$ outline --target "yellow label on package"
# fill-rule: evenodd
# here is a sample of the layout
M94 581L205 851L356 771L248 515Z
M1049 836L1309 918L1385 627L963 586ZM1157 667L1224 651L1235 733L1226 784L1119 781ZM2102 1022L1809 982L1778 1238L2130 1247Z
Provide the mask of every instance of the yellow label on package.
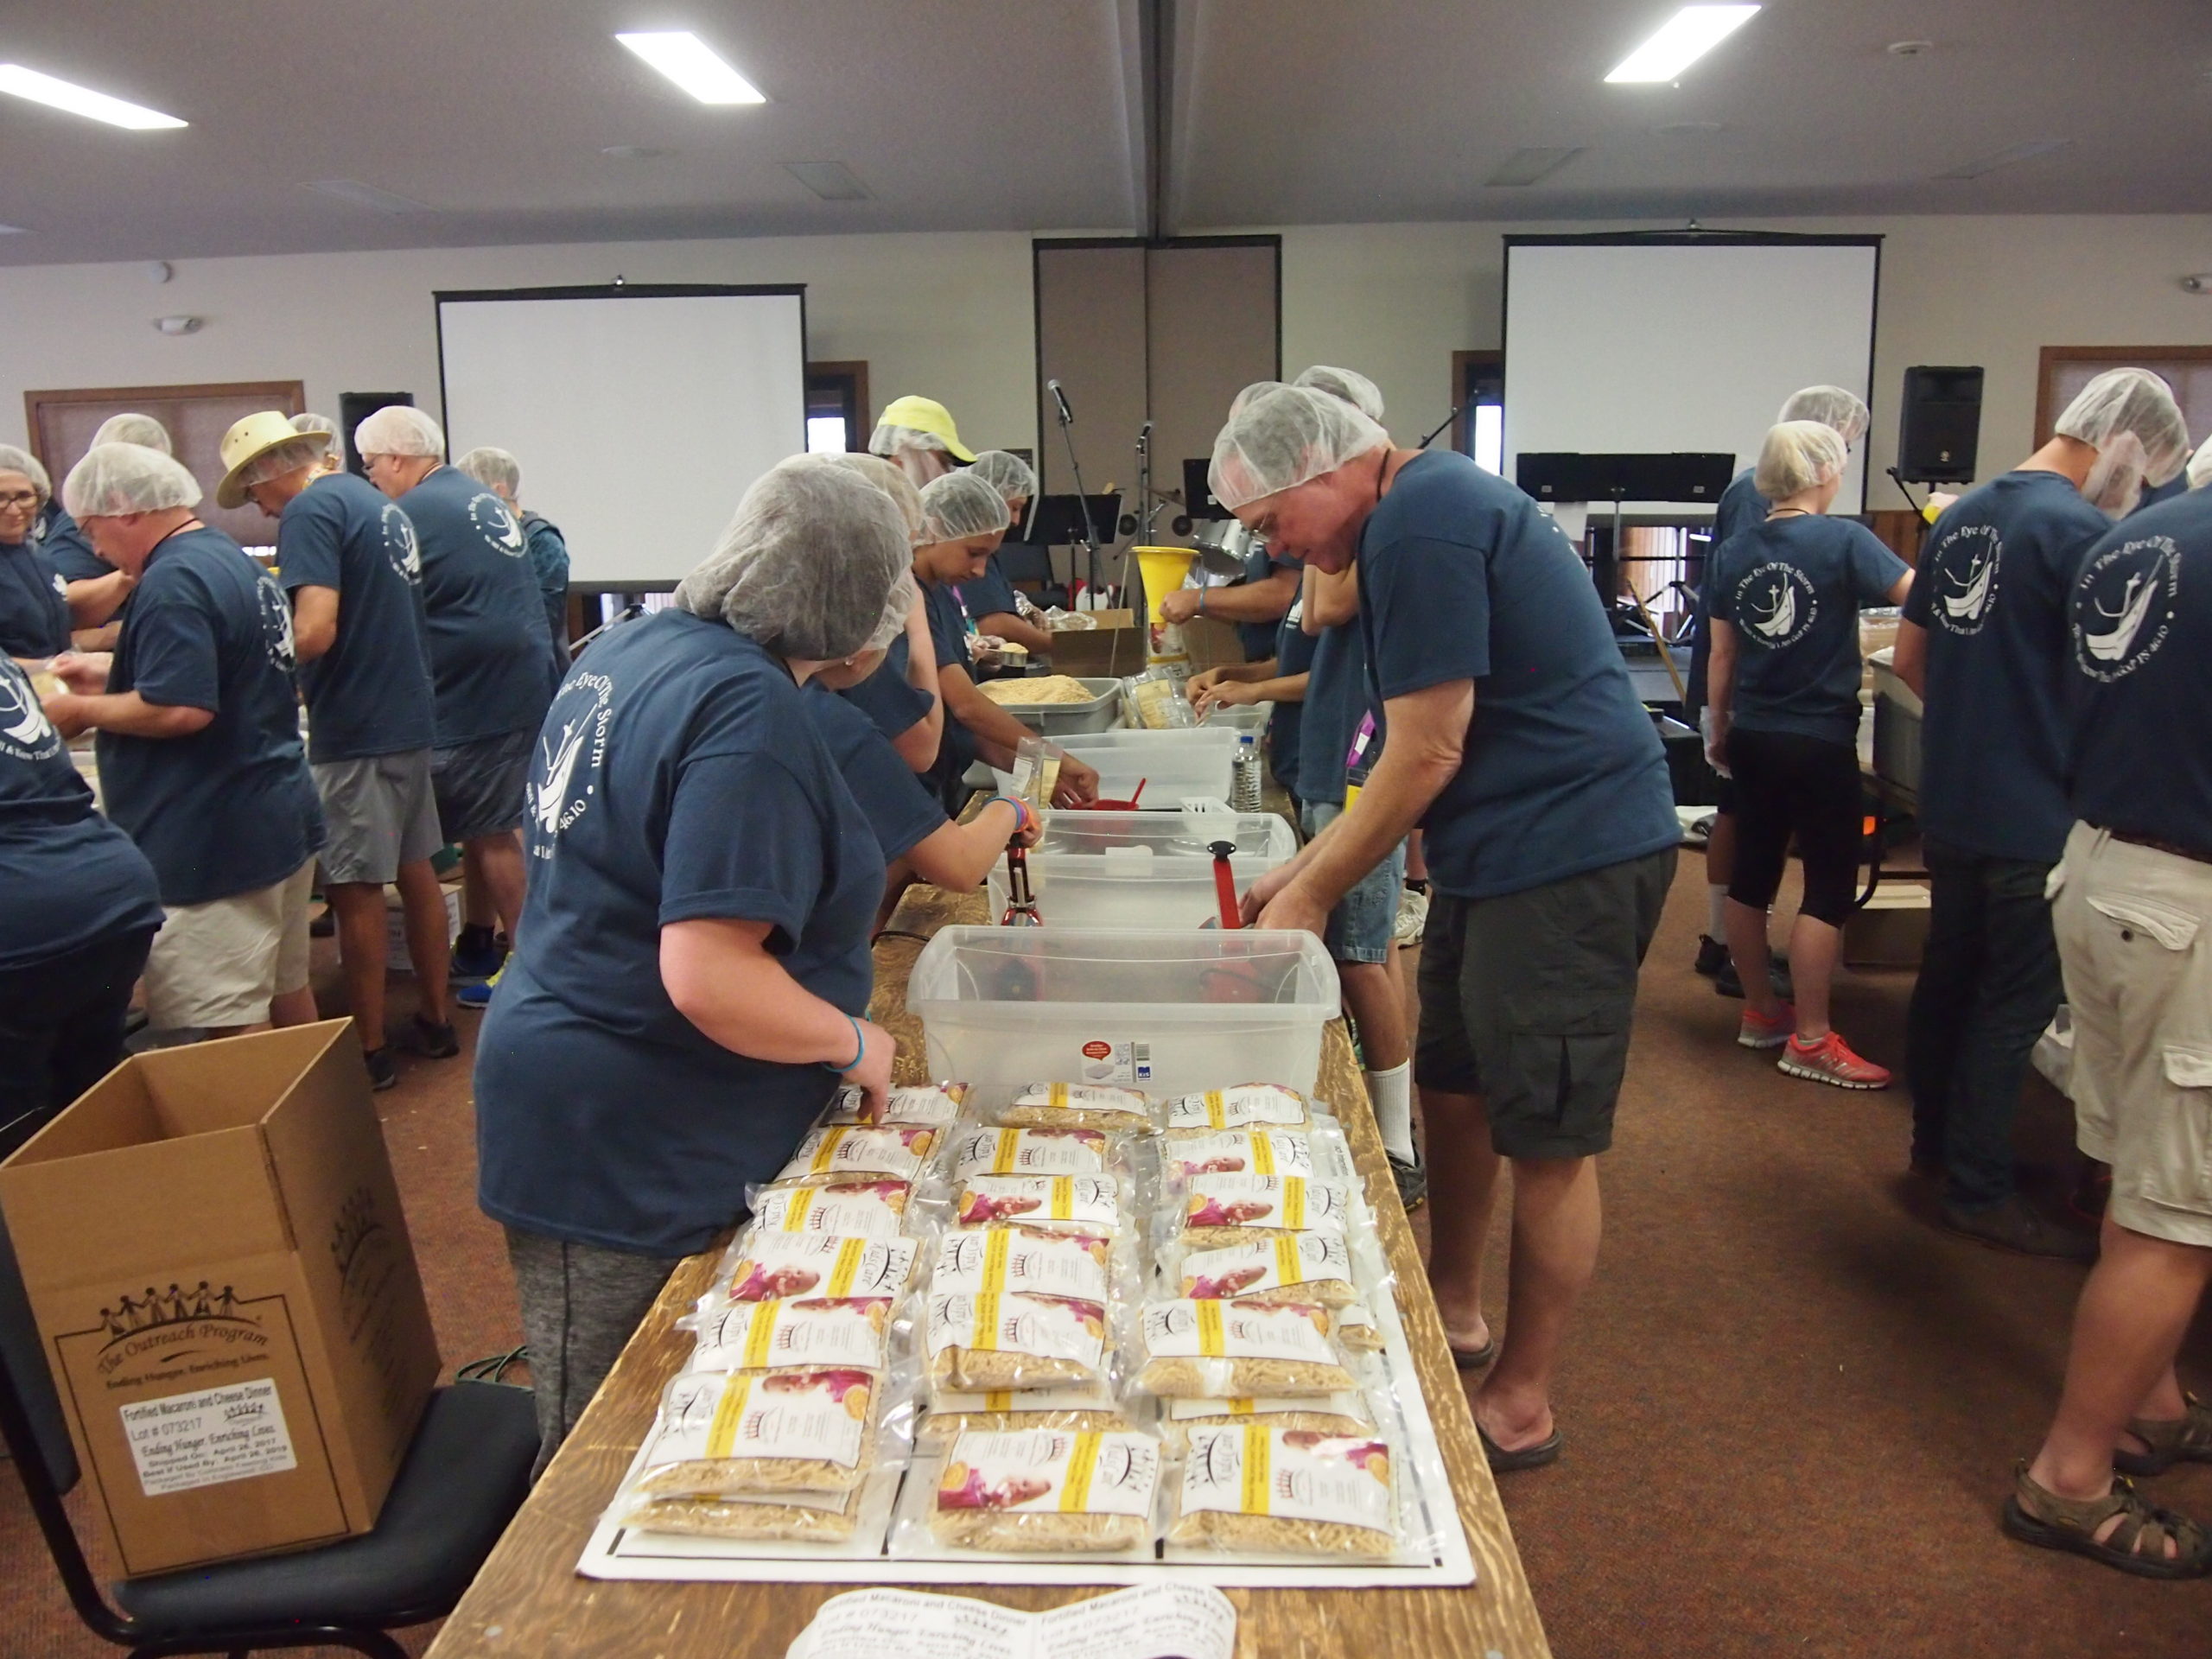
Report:
M718 1402L709 1434L706 1450L709 1459L728 1459L733 1453L752 1387L752 1378L741 1375L732 1377L725 1386Z
M836 1148L851 1131L844 1127L824 1130L816 1152L809 1165L809 1173L818 1174L827 1173L833 1167Z
M773 1341L783 1304L777 1302L753 1304L747 1339L743 1350L743 1368L747 1370L760 1370L767 1368L772 1353Z
M1242 1469L1241 1510L1245 1515L1265 1516L1269 1512L1270 1481L1270 1433L1265 1427L1251 1427L1243 1430Z
M1264 1175L1274 1175L1276 1172L1273 1148L1269 1135L1263 1131L1248 1135L1252 1151L1254 1173Z
M982 1279L982 1294L994 1297L1005 1287L1007 1256L1012 1237L1009 1232L1002 1229L992 1230L987 1239Z
M1063 1082L1054 1082L1049 1085L1047 1092L1047 1106L1056 1109L1065 1109L1068 1103L1068 1085Z
M1212 1129L1219 1130L1228 1128L1225 1101L1222 1091L1206 1091L1203 1097L1208 1122Z
M1071 1178L1063 1176L1052 1179L1049 1210L1051 1218L1057 1221L1072 1220L1074 1204L1074 1184Z
M995 1413L1005 1413L1011 1409L1014 1395L1010 1389L988 1392L985 1396L987 1410Z
M829 1281L828 1294L832 1299L849 1297L855 1278L859 1271L867 1246L867 1241L858 1238L848 1238L841 1243Z
M1013 1129L1002 1129L998 1132L996 1145L989 1167L989 1173L995 1174L1010 1174L1014 1169L1020 1132Z
M994 1351L999 1348L1000 1294L991 1289L974 1298L972 1338L969 1346L976 1351Z
M1294 1234L1284 1233L1277 1236L1274 1241L1276 1271L1281 1285L1292 1286L1304 1281L1298 1238Z
M1097 1463L1102 1435L1094 1432L1077 1434L1060 1497L1059 1509L1065 1513L1083 1513L1088 1510L1090 1487Z
M786 1206L781 1231L797 1233L807 1230L806 1218L819 1189L808 1187L799 1189L793 1192Z
M1223 1357L1225 1351L1221 1305L1218 1301L1207 1300L1195 1303L1199 1353L1204 1357Z
M1306 1181L1302 1177L1284 1178L1283 1195L1281 1205L1282 1226L1294 1231L1304 1229L1306 1216Z

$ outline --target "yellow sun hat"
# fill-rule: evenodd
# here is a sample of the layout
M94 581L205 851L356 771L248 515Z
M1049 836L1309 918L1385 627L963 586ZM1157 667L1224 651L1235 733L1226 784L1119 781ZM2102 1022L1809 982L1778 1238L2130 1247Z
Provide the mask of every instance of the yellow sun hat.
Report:
M880 418L878 430L886 428L906 428L942 439L947 452L963 463L973 463L976 454L961 442L953 417L944 405L934 400L917 396L899 397L887 406Z
M253 413L233 424L220 441L219 457L226 470L215 493L218 504L227 510L244 505L247 499L243 474L251 464L279 445L314 441L321 435L303 433L293 427L288 416L273 410Z

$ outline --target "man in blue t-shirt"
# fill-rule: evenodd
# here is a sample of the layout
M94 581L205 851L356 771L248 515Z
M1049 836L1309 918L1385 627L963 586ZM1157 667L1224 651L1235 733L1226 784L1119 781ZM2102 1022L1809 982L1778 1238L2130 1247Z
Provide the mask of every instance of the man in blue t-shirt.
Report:
M1897 671L1924 699L1923 776L1918 806L1931 888L1930 926L1910 1011L1909 1061L1915 1106L1912 1166L1945 1179L1942 1216L1948 1229L2005 1249L2082 1261L2094 1254L2091 1240L2044 1217L2018 1189L2013 1175L2012 1119L2035 1046L2063 994L2046 885L2073 819L2063 784L2069 671L2067 608L2083 556L2113 524L2082 492L2098 467L2101 448L2075 436L2056 435L2018 467L1968 493L1943 513L1927 537L1895 649ZM2157 446L2162 467L2180 474L2180 411L2162 387L2144 388L2126 425L2109 428L2106 442Z
M442 459L445 436L436 423L419 409L395 405L372 413L356 431L355 443L372 483L399 505L416 532L435 715L433 781L442 834L462 849L466 880L487 893L500 927L512 941L524 901L524 868L519 835L533 743L558 678L544 607L529 559L526 537L504 501ZM464 931L459 957L472 962L490 954L493 942Z
M1226 586L1186 587L1161 596L1157 607L1164 622L1179 626L1200 616L1235 625L1247 662L1262 659L1272 652L1277 626L1300 593L1300 577L1295 562L1272 552L1240 524L1230 532L1230 549L1239 559L1243 570L1236 582Z
M2207 1104L2212 1080L2212 725L2202 717L2212 703L2212 493L2200 488L2113 524L2084 555L2067 602L2067 693L2075 713L2064 765L2074 822L2056 875L2055 928L2075 1035L2071 1085L2081 1151L2113 1166L2098 1260L2080 1294L2060 1407L2037 1456L2019 1470L2003 1522L2012 1535L2150 1576L2198 1577L2212 1568L2203 1528L2147 1504L2120 1476L2154 1477L2182 1461L2204 1461L2212 1445L2212 1408L2182 1391L2173 1363L2212 1277L2212 1184L2207 1180Z
M277 576L293 607L294 640L309 719L308 759L328 830L320 860L324 893L334 918L349 1000L374 1090L393 1087L398 1070L385 1033L386 884L398 885L420 995L407 1046L425 1055L448 1058L460 1052L447 1005L448 928L445 899L429 861L442 844L432 791L433 706L420 599L420 563L413 528L404 512L363 479L322 470L328 449L321 436L299 435L283 414L269 410L234 423L220 446L226 469L217 499L227 507L249 500L277 522Z
M519 522L527 542L528 556L544 607L557 668L563 674L571 662L568 603L570 568L569 554L562 531L543 515L524 508L519 501L520 469L515 456L504 449L485 445L466 453L453 465L496 494Z
M203 524L194 512L201 493L192 475L168 455L132 444L95 445L66 480L66 502L102 556L136 580L115 653L67 657L56 667L70 691L48 699L45 712L64 737L94 729L105 809L153 865L168 918L155 943L144 972L149 1019L156 1029L200 1028L213 1035L313 1020L317 1013L308 980L308 912L315 854L324 840L322 817L299 736L290 613L278 585L228 537Z
M1497 1363L1475 1395L1474 1412L1494 1469L1534 1468L1560 1455L1549 1391L1568 1317L1593 1268L1600 1218L1594 1154L1605 1150L1625 1061L1638 966L1663 906L1679 837L1663 754L1580 556L1531 499L1461 456L1393 448L1382 429L1338 399L1304 388L1274 388L1244 401L1216 442L1212 489L1267 545L1325 573L1358 569L1360 621L1371 685L1387 718L1389 742L1357 799L1292 862L1255 883L1247 906L1260 925L1322 931L1329 911L1420 824L1435 893L1423 943L1421 1040L1415 1058L1436 1213L1431 1278L1453 1351L1471 1368L1494 1357L1478 1293L1484 1247L1502 1159L1514 1162L1516 1296Z

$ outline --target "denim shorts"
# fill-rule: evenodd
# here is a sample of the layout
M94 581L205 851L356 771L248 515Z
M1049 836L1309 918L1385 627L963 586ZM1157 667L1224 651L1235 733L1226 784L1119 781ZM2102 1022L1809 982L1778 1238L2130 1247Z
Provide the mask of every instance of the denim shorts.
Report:
M1325 944L1333 961L1359 963L1386 963L1391 959L1405 866L1405 846L1402 841L1388 858L1353 887L1329 915L1325 935ZM1340 804L1306 801L1300 809L1302 824L1309 841L1344 810Z

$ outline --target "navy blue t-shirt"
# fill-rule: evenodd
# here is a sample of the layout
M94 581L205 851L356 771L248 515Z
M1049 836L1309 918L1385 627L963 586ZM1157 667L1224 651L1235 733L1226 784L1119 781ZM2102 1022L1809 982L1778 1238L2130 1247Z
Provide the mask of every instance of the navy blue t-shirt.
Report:
M40 544L67 582L96 579L113 575L117 569L100 557L93 550L85 533L58 500L50 500L41 514Z
M768 944L796 982L851 1015L864 1014L873 986L869 933L886 874L874 836L834 765L785 665L722 623L670 609L604 636L570 671L541 728L524 818L529 878L519 940L482 1025L475 1075L480 1206L494 1220L553 1237L659 1257L696 1252L743 1211L746 1185L772 1179L840 1083L828 1065L779 1064L747 1058L716 1045L673 1005L660 978L660 931L671 923L715 918L769 923Z
M2212 707L2212 489L2196 489L2113 525L2088 550L2071 596L2069 623L2075 719L2070 751L2070 797L2077 817L2101 828L2152 837L2202 854L2212 854L2212 728L2204 716Z
M263 888L290 876L324 842L325 825L299 734L290 610L277 583L224 533L205 526L172 535L155 548L125 607L107 689L111 694L136 690L149 702L211 710L215 717L195 734L162 740L99 732L95 744L107 812L132 837L156 870L163 902L171 906L204 903Z
M804 701L837 770L872 828L887 863L899 858L949 822L940 805L864 710L829 690L809 686Z
M1377 728L1364 753L1363 762L1370 767L1380 757L1382 743L1382 718L1367 670L1365 643L1359 620L1356 619L1326 628L1313 639L1306 701L1301 726L1300 801L1341 806L1346 796L1348 753L1366 713L1375 711Z
M973 675L967 645L966 620L950 584L921 582L925 612L939 670L956 666ZM948 708L936 764L925 777L948 813L957 811L963 803L968 791L962 779L978 754L976 739Z
M2190 487L2185 467L2163 485L2152 486L2146 484L2140 490L2134 512L2139 512L2173 499L2187 492Z
M973 581L955 585L969 618L979 625L985 616L1000 613L1018 614L1014 589L1001 567L998 551L990 556L984 575Z
M910 683L906 677L912 652L907 635L902 632L892 644L876 671L857 685L838 693L867 713L884 736L895 739L929 715L932 703L929 696Z
M1271 555L1263 543L1251 541L1243 555L1243 586L1263 581L1277 570L1299 569L1295 562ZM1236 629L1248 662L1262 660L1271 654L1274 647L1277 622L1237 623Z
M1707 702L1707 679L1710 650L1712 603L1719 550L1732 536L1764 520L1771 505L1755 487L1753 468L1745 468L1733 478L1717 504L1711 527L1693 626L1692 658L1685 688L1685 708L1693 723Z
M155 872L130 838L96 811L92 791L80 777L62 739L46 718L28 677L13 662L0 655L0 971L30 967L162 922Z
M405 512L364 479L342 472L320 477L284 507L277 531L278 580L288 594L309 586L335 590L340 599L336 637L329 650L299 671L309 714L309 757L318 764L431 747L436 734L420 583L422 565L415 531Z
M1279 699L1274 702L1268 728L1269 759L1277 782L1294 800L1303 800L1300 790L1304 701ZM1310 672L1316 641L1302 631L1302 597L1297 598L1277 627L1275 677L1287 678Z
M1861 605L1881 605L1908 566L1862 526L1852 521L1818 515L1792 515L1765 521L1730 538L1717 555L1712 615L1734 626L1738 645L1731 721L1745 730L1792 734L1848 745L1855 743L1862 711L1859 694L1863 676L1857 621Z
M519 516L525 535L530 561L539 589L556 659L564 669L569 660L567 601L569 582L570 557L562 531L543 515L526 511Z
M0 656L30 659L53 657L69 648L71 643L66 582L37 541L0 544Z
M1974 489L1944 512L1929 534L1903 615L1927 632L1923 761L1918 812L1927 835L1964 851L1986 856L2055 863L2074 817L2063 785L2069 650L2068 607L2084 554L2112 525L2067 478L2050 472L2014 471Z
M1460 454L1430 452L1407 463L1363 527L1359 548L1362 626L1374 685L1385 700L1459 679L1474 681L1475 707L1460 768L1425 817L1427 858L1438 891L1477 899L1522 891L1670 848L1681 839L1663 752L1649 715L1638 702L1595 587L1572 544L1527 495Z
M435 692L436 744L447 747L538 728L552 694L556 671L543 606L521 527L498 497L450 466L441 466L401 499L399 505L415 527L419 544L429 659Z

